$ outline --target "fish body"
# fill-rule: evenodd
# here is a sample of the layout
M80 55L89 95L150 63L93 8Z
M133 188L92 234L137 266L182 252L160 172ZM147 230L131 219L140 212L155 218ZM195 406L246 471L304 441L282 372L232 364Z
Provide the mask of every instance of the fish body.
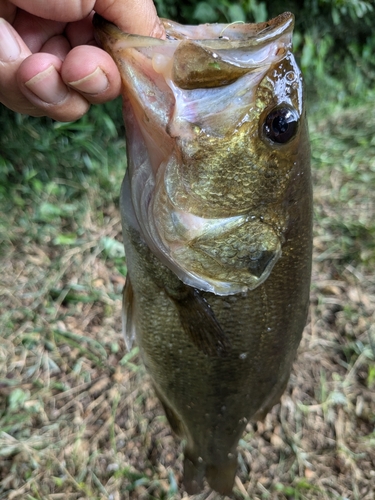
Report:
M302 78L291 51L293 16L286 12L265 24L183 26L164 19L168 39L162 40L125 34L98 16L94 22L99 42L114 58L122 75L128 166L121 193L121 210L128 274L124 295L124 325L128 345L135 337L144 362L173 431L185 440L184 485L189 494L202 490L205 476L211 488L222 494L229 494L233 487L237 463L237 445L248 421L261 420L279 399L285 388L306 320L309 297L312 243L312 202L309 143L302 90Z

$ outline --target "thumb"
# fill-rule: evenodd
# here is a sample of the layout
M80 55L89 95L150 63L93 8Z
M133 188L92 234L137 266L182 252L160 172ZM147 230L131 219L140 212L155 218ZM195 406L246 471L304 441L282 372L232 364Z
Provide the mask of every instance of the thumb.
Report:
M152 0L116 0L112 2L108 2L108 0L96 0L94 10L106 19L116 24L119 28L128 33L159 38L165 38L165 30L157 14L155 6Z

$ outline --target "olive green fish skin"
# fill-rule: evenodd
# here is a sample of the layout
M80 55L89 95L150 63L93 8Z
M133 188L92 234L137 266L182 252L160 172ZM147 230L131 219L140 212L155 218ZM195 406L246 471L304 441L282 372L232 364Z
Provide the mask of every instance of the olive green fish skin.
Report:
M125 246L130 278L135 296L137 330L142 333L137 339L145 365L151 376L158 395L164 406L173 430L187 441L185 455L195 466L190 478L185 476L185 484L190 493L197 493L203 485L194 483L201 466L200 457L204 464L214 465L218 472L211 481L210 486L228 495L233 483L233 461L227 455L237 456L236 448L247 422L262 419L279 399L285 389L306 320L309 298L311 266L311 192L308 168L309 159L308 146L301 153L301 167L292 182L288 198L290 223L285 234L283 253L266 282L254 290L243 294L221 297L208 292L203 293L232 346L226 357L208 357L197 349L183 332L176 305L164 290L172 288L184 290L181 281L153 255L138 233L126 223L127 212L123 213ZM224 485L219 482L224 477Z
M142 100L136 98L136 85L130 82L134 70L123 63L113 46L120 34L100 22L97 27L102 44L112 54L124 76L124 116L127 132L129 170L123 184L121 196L121 212L128 271L127 285L132 299L127 311L127 321L135 332L141 355L174 432L185 440L184 485L189 494L197 493L203 488L205 476L211 488L222 494L230 494L234 483L237 463L237 445L248 421L261 420L279 399L285 389L307 317L311 270L312 238L312 198L309 141L300 79L288 84L288 76L299 72L288 47L254 84L255 96L246 111L240 110L242 118L232 127L229 114L227 123L219 124L214 134L199 134L205 123L183 121L178 135L173 132L182 122L173 120L168 108L174 104L167 90L157 95L159 106L168 110L154 113L142 110ZM219 285L219 293L193 288L175 268L147 235L137 205L140 194L134 194L137 185L137 165L144 165L147 158L140 128L155 120L153 141L159 144L160 163L165 152L172 151L181 160L168 163L159 198L149 204L157 213L155 224L164 235L164 240L174 248L175 242L187 242L174 253L198 273L212 269L222 275L222 281L230 281L230 265L240 284L245 283L242 293ZM298 114L298 126L294 136L283 145L265 138L265 124L270 111L285 103ZM169 208L202 218L244 217L235 220L229 230L214 227L189 240L169 216ZM252 288L252 278L244 275L244 267L249 267L244 255L249 245L246 228L259 239L254 252L264 256L255 260L254 276L262 275L269 254L274 257L269 275ZM281 20L272 22L288 23L290 19L285 15ZM194 90L194 80L199 74L186 88ZM206 89L214 88L205 79ZM141 92L148 86L141 81ZM142 36L139 45L146 44ZM261 49L266 42L260 40ZM251 47L257 43L252 38Z

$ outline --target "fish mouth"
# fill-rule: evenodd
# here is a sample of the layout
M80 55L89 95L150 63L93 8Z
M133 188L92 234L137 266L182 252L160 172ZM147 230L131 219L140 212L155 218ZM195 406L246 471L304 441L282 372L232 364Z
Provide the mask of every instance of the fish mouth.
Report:
M294 15L288 11L267 22L254 24L229 23L225 24L207 24L195 26L186 26L169 20L161 19L167 34L165 40L123 33L120 29L97 14L93 18L96 39L115 59L120 57L123 51L129 49L137 49L145 55L151 58L154 70L158 73L162 73L179 87L183 89L212 88L228 84L237 80L240 76L252 71L258 71L261 66L269 64L270 57L280 56L291 48L294 23ZM276 46L276 53L271 53Z
M166 40L122 33L118 28L96 15L93 20L98 41L114 58L121 72L124 91L124 118L127 132L129 194L137 224L144 239L153 253L186 284L198 289L220 295L230 295L250 291L264 283L281 255L282 237L261 213L252 213L255 201L248 183L254 185L257 149L251 141L258 136L258 126L250 116L261 105L255 90L272 68L279 68L291 48L294 16L287 12L266 23L254 24L224 24L193 26L184 26L163 19L167 34ZM229 168L226 159L237 155L247 172L237 179L234 171L230 186L221 186ZM271 194L269 204L280 198L280 194ZM233 160L231 169L236 170L238 166Z

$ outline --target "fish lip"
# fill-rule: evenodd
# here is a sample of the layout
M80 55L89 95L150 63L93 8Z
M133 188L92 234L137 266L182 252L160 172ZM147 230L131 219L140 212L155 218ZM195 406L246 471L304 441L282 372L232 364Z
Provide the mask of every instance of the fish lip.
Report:
M269 43L289 32L291 36L294 26L294 15L289 12L284 12L278 16L264 23L245 23L241 24L231 23L219 23L211 25L203 24L196 26L185 26L175 22L162 18L161 20L167 32L167 39L161 39L127 33L123 32L114 24L105 19L96 12L92 20L95 30L95 38L99 44L104 45L103 40L104 36L108 37L113 44L117 37L121 35L123 48L129 47L136 48L144 47L152 45L168 45L172 46L177 45L184 40L192 41L196 44L209 49L233 49L248 48L254 45L258 46ZM210 26L215 36L211 38L191 36L188 32L193 30L198 33L202 30L207 30L207 26ZM220 34L225 32L225 36Z
M113 44L116 34L121 33L123 36L123 32L114 24L108 21L97 13L95 13L93 17L92 22L94 29L94 35L95 39L99 46L105 46L105 36L110 37Z
M223 49L228 48L232 49L243 48L247 48L252 45L268 44L287 32L292 33L294 26L294 15L289 12L285 12L264 23L228 23L202 24L197 26L183 25L169 20L161 19L167 32L168 33L174 33L178 30L179 36L174 40L168 40L170 43L187 39L199 45L212 49ZM191 33L187 32L193 29L199 33L200 30L207 30L207 26L211 29L215 35L220 34L212 38L203 38L191 36ZM180 35L186 30L186 35Z

